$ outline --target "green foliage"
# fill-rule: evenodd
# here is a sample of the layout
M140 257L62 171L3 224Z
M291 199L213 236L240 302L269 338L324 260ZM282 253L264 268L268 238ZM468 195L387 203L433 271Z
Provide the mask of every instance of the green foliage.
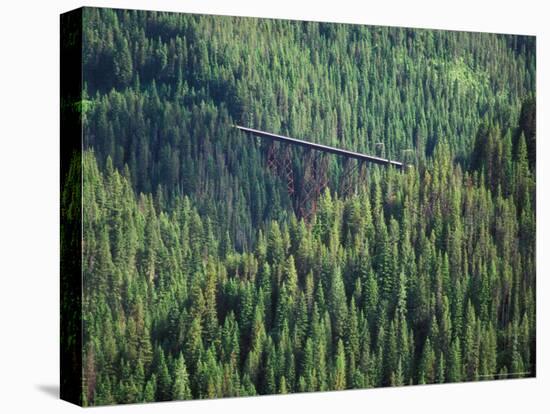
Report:
M83 256L84 400L88 405L309 391L528 376L535 373L535 239L534 100L534 46L531 38L496 35L128 11L85 10L84 74L86 83L84 138L87 149L83 155ZM344 165L332 158L329 165L329 187L321 196L317 213L307 223L296 217L284 183L269 174L263 160L266 150L229 128L235 122L370 153L383 141L386 155L399 158L402 150L416 148L417 167L402 172L370 166L355 195L339 195L336 181ZM292 163L297 184L303 180L304 154L294 150Z

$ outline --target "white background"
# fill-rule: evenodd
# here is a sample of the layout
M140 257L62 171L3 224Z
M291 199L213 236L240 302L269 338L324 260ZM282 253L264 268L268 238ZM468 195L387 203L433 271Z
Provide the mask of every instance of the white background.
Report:
M266 2L237 0L195 1L142 0L114 1L37 1L9 0L3 2L0 14L0 373L0 413L56 413L75 412L78 408L58 399L59 357L59 265L59 221L58 217L59 177L59 13L84 5L257 16L402 26L517 33L537 35L537 98L538 102L537 245L537 296L538 378L469 384L441 385L294 395L124 406L113 408L98 408L93 411L156 413L193 412L255 413L328 412L379 412L466 413L470 412L527 413L550 412L550 401L548 321L550 294L547 278L549 244L549 198L545 190L548 185L549 167L548 123L542 113L548 114L550 33L545 0L483 1L459 0L451 2L435 1L332 1L279 0Z

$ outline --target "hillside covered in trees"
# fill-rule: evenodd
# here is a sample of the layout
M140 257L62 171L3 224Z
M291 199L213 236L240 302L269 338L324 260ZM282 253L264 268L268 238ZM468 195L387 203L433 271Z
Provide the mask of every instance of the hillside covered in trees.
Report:
M85 8L83 26L84 89L82 103L85 152L82 159L84 404L93 405L511 378L535 376L535 168L535 42L533 37L258 19ZM266 148L230 127L239 124L375 155L383 142L384 155L398 160L413 152L412 166L403 171L370 165L365 179L354 194L345 197L337 186L343 171L342 159L329 158L329 187L322 193L316 214L306 221L295 212L285 184L266 168ZM291 164L297 181L304 179L304 153L294 149Z

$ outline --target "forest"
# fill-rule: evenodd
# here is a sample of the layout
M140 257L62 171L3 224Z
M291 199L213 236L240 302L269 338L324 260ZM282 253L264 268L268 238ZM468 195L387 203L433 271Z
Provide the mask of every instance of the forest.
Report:
M83 15L83 88L81 101L84 149L82 156L83 403L90 406L112 404L532 377L536 375L536 160L535 37L523 36L137 11L85 8ZM404 170L371 165L353 194L343 194L338 184L345 168L342 158L329 157L327 187L319 197L316 213L306 219L296 211L284 181L266 168L267 148L232 128L233 123L361 152L409 162ZM304 152L293 148L291 166L298 183L305 178Z

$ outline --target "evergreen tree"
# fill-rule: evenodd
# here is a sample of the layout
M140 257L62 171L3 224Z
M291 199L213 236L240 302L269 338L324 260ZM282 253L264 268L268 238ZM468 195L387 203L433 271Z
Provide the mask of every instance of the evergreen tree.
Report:
M184 357L181 353L176 362L174 373L174 382L173 380L171 399L176 400L183 400L191 398L191 390L190 390L188 373L186 367Z

